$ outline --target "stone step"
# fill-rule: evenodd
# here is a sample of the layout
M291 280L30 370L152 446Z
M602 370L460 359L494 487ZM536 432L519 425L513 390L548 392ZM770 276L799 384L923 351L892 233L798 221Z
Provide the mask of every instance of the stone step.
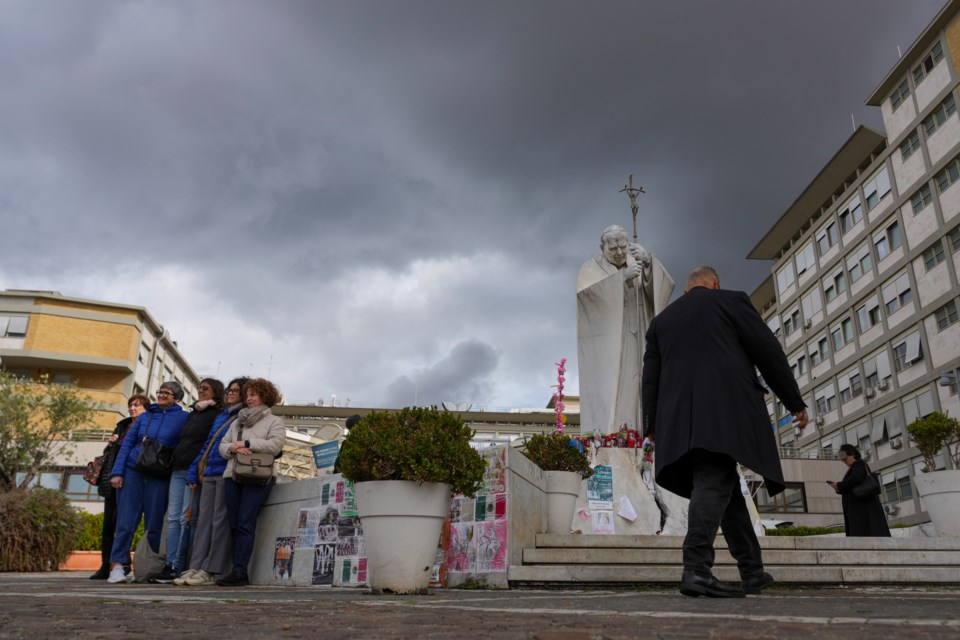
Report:
M900 584L960 584L960 567L904 566L786 566L767 564L765 568L780 584L829 585ZM616 583L659 584L679 584L681 569L679 565L637 565L633 566L613 565L525 565L521 566L510 566L508 573L511 585L530 584L564 584L579 583L612 584ZM717 566L713 571L719 579L735 583L739 581L739 575L735 566Z
M889 538L878 538L831 536L764 536L759 538L762 549L833 550L868 550L960 551L960 538L893 537ZM615 549L682 549L683 536L631 535L583 535L561 534L536 534L536 548ZM716 549L726 548L726 544L722 537L718 537L715 544Z
M947 550L887 549L882 550L842 549L774 549L764 549L763 558L765 563L770 565L801 566L955 566L960 574L960 551ZM548 548L524 549L522 557L524 565L682 565L682 550L678 548L568 548ZM725 548L717 549L715 564L720 565L736 565L735 561Z
M760 538L766 568L780 584L858 585L875 584L960 584L960 539L911 537L883 538L849 538L841 536L767 536ZM538 534L535 548L522 550L523 566L510 566L508 573L510 584L633 583L678 583L682 569L682 536L582 535ZM727 550L723 538L719 537L716 542L715 575L722 580L735 582L740 579L735 562Z

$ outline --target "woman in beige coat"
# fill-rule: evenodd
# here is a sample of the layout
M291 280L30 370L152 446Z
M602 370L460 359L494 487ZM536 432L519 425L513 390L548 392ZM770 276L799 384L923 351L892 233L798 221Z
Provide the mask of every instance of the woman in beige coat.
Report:
M274 384L265 379L257 378L248 381L243 387L246 407L240 410L238 417L221 440L219 451L227 463L224 473L224 495L234 546L233 568L231 573L216 581L219 586L244 586L248 584L248 565L252 555L258 514L276 481L276 464L273 468L273 477L265 484L247 484L235 475L237 456L255 453L266 453L278 458L285 442L285 428L283 420L271 412L270 408L280 401L280 392Z

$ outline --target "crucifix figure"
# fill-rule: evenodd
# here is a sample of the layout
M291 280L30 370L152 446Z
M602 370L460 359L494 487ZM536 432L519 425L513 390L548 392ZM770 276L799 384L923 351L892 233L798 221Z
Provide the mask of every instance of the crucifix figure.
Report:
M638 243L637 222L638 207L637 200L637 196L641 193L645 193L645 192L642 186L637 188L633 187L633 177L632 173L629 177L628 184L619 192L626 192L631 202L631 207L633 223L633 239L634 243Z

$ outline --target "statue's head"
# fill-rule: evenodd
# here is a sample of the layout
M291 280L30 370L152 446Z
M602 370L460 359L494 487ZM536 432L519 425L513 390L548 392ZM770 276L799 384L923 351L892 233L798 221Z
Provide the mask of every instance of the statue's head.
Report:
M626 263L626 259L628 254L628 237L626 231L618 225L611 225L602 232L600 246L604 258L610 263L619 268L623 267Z

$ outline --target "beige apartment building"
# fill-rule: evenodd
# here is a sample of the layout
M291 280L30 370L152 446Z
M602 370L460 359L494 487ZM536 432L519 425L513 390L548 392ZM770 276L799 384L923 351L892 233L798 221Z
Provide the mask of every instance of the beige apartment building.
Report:
M841 444L852 443L868 456L871 467L882 473L883 499L891 523L914 524L929 520L913 487L913 478L922 471L923 463L904 426L936 410L959 416L958 379L960 372L960 325L958 321L960 253L960 165L960 116L957 112L960 80L960 1L953 0L946 5L865 101L881 109L886 134L859 127L747 256L774 262L772 275L752 294L753 301L780 339L811 411L812 425L801 434L791 426L788 413L771 396L767 405L785 456L806 459L831 459ZM795 491L811 490L807 483L793 488L795 502L808 499ZM951 464L940 455L938 469Z
M143 393L155 400L155 392L164 380L177 380L185 389L184 406L195 401L199 378L178 349L168 332L143 307L63 296L56 291L7 290L0 292L0 367L25 379L38 380L44 375L53 383L74 384L98 406L94 429L87 433L72 435L78 444L76 453L69 459L59 460L56 468L45 471L40 479L41 485L64 490L76 503L99 502L95 488L82 480L82 468L86 462L101 453L105 440L120 419L127 416L127 400L131 395Z

